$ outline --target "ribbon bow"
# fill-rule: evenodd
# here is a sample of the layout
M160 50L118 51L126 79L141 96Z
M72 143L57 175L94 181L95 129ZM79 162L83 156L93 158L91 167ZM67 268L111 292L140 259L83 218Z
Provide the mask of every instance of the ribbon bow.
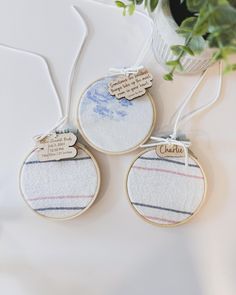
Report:
M154 141L153 143L141 145L140 147L147 148L147 147L151 147L163 145L176 145L182 147L184 151L185 155L185 166L188 166L188 150L191 145L191 143L190 141L186 141L180 140L172 136L170 136L165 138L163 137L151 137L150 139Z
M65 116L63 117L49 130L42 135L35 136L34 139L36 141L40 141L44 139L49 135L54 134L57 129L58 128L60 127L68 121L68 116Z
M114 74L115 75L119 75L119 74L123 75L128 76L131 74L136 74L140 71L139 70L143 69L143 66L133 66L135 67L125 68L110 68L109 71L110 72Z

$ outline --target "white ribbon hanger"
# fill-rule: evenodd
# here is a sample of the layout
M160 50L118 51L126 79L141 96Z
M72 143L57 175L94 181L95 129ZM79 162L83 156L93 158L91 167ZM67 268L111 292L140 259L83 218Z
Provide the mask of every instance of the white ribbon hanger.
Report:
M41 140L53 133L59 128L66 125L66 124L70 125L70 114L73 91L73 88L75 77L76 68L83 48L85 44L88 35L88 31L87 26L77 7L72 6L73 12L74 10L79 17L83 28L83 32L82 41L77 54L72 64L72 67L70 73L68 87L68 92L66 101L67 101L65 110L64 110L62 102L63 101L55 82L48 60L42 55L38 53L31 51L3 44L0 44L0 48L5 48L17 52L30 55L39 58L44 64L46 68L49 78L49 80L55 94L55 98L57 103L60 116L60 118L57 123L46 132L42 135L35 137L35 140Z
M148 52L150 48L152 40L152 34L153 29L151 29L151 32L140 53L136 61L133 65L129 67L117 68L113 67L109 69L109 73L113 74L114 75L125 75L127 76L131 74L137 74L139 71L140 70L144 68L143 64L142 64L144 59Z
M182 114L189 101L191 100L199 86L206 76L208 71L203 72L200 78L196 83L184 100L177 114L172 133L169 136L165 137L158 136L158 137L153 136L149 138L154 142L146 144L141 145L140 147L145 148L153 147L161 145L176 145L181 147L184 149L185 157L185 165L188 166L188 150L191 145L190 141L181 140L177 135L180 126L185 123L193 117L202 112L214 104L220 97L222 86L222 79L223 81L222 72L222 60L219 63L219 80L218 85L217 92L214 98L209 102L187 114L182 116Z
M122 75L129 76L131 74L137 74L139 71L140 70L144 68L145 67L141 66L133 67L135 66L128 68L110 68L109 71L111 74L116 75Z
M153 19L150 18L147 14L140 11L135 11L135 13L140 15L147 19L150 23L151 29L151 31L147 39L144 43L143 48L141 49L137 59L133 65L132 66L119 68L113 67L110 68L109 71L112 75L123 75L128 76L131 74L137 74L140 70L144 68L143 63L144 59L148 52L150 48L152 42L153 28ZM99 1L92 0L88 0L88 1L101 5L110 7L117 8L115 5L107 4L103 2Z

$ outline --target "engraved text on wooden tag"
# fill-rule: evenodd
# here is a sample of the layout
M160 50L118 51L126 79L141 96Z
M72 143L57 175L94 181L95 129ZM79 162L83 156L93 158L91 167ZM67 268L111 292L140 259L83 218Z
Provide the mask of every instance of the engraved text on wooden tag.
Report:
M77 138L75 134L71 133L54 133L47 136L43 139L36 142L37 152L38 157L39 161L60 160L64 159L73 158L77 155L77 150L74 146L77 140Z
M183 157L185 156L185 152L183 147L176 145L172 144L174 145L162 144L164 145L158 145L156 148L156 152L158 156L163 157Z
M130 74L127 76L124 75L118 78L113 80L109 83L109 87L108 89L110 94L115 96L118 99L125 98L129 100L132 100L138 97L142 96L146 93L146 89L151 87L152 85L153 76L145 69L140 69L137 74Z

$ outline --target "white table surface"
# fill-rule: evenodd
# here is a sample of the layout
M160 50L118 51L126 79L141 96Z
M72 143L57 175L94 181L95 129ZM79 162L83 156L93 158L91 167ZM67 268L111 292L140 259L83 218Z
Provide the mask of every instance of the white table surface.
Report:
M236 218L236 187L235 174L236 158L234 153L236 149L235 118L236 108L236 73L225 76L221 99L212 109L200 115L187 124L187 132L193 143L192 149L201 162L207 175L209 188L206 204L198 215L188 224L175 228L160 228L145 222L137 216L128 203L125 192L124 181L127 169L138 151L122 156L107 156L90 149L98 160L102 173L102 185L101 192L96 202L89 211L77 219L66 222L55 222L40 218L27 208L20 195L18 187L18 174L22 161L33 145L32 137L50 128L59 119L54 95L49 83L43 64L35 58L11 52L0 48L0 97L1 101L0 114L1 133L0 162L0 293L6 295L49 295L53 294L106 295L156 294L165 295L236 295L236 236L235 232ZM89 38L78 69L73 100L73 116L81 92L92 81L107 74L107 69L112 66L126 66L133 63L144 41L149 29L148 21L139 16L123 18L119 10L94 4L86 0L10 0L6 1L0 0L0 42L41 53L49 59L59 88L65 99L69 72L73 58L81 40L81 26L77 18L70 8L71 4L77 4L89 25ZM156 77L152 91L158 110L158 130L162 129L198 76L187 77L179 76L172 83L162 80L163 69L155 62L151 52L144 62ZM190 108L211 99L216 89L217 81L217 67L213 67L209 73L209 78L196 97Z

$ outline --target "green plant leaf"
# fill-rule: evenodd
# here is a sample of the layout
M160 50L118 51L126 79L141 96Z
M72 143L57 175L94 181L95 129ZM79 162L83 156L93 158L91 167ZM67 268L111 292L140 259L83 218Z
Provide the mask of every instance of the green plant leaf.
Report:
M236 64L229 64L225 67L224 72L226 74L227 74L233 71L236 71Z
M204 37L199 36L196 36L192 37L189 43L189 47L192 51L195 54L193 55L197 54L200 54L207 46L206 41L202 38Z
M171 46L172 53L177 56L181 53L182 50L181 45L173 45L175 46Z
M212 57L213 61L217 61L222 59L227 61L228 56L230 56L232 54L236 53L236 45L235 47L231 47L227 48L228 47L222 48L213 53ZM231 65L227 65L228 68Z
M173 69L177 68L182 71L183 69L182 65L180 61L180 59L176 59L176 60L167 61L166 64L167 65L173 68Z
M198 12L206 2L206 0L186 0L187 7L190 12Z
M170 60L172 61L168 61L167 60L166 65L170 66L175 67L179 65L179 61L177 60Z
M190 18L185 19L181 24L178 30L177 31L177 32L182 33L192 33L194 27L197 22L197 17L188 17Z
M149 0L150 2L149 6L150 4L150 9L152 13L156 8L158 4L159 0Z
M121 1L115 1L116 6L120 8L126 8L126 4Z
M173 1L178 1L179 4L185 2L189 11L193 13L193 17L186 17L176 32L180 33L185 39L185 44L181 45L175 44L171 49L176 56L176 60L168 61L167 65L171 68L170 72L163 77L167 80L173 80L174 71L177 69L182 69L181 61L183 56L186 54L192 55L199 54L208 46L212 48L217 48L212 57L215 60L225 59L227 65L225 70L226 72L235 70L235 64L227 63L228 57L236 52L236 0L170 0ZM144 4L145 8L153 12L156 8L158 4L159 0L122 0L120 1L115 1L117 6L123 9L123 15L129 14L131 15L134 13L136 6Z
M175 45L171 47L172 52L176 55L180 55L182 51L183 51L188 54L192 56L194 55L194 53L191 48L187 47L189 46L181 45Z
M219 60L220 60L224 57L223 56L221 52L221 50L216 51L213 55L212 58L212 59L216 61Z
M215 7L214 8L209 16L209 31L211 32L215 30L217 28L219 28L226 25L232 25L236 23L236 9L229 5L219 5Z
M194 52L193 51L190 47L186 46L182 46L182 50L186 53L192 56L194 56Z
M132 3L128 6L128 9L129 15L133 15L135 11L136 6L134 5L136 4Z
M169 74L166 74L162 77L167 81L172 81L173 79L173 74L171 73L167 73Z
M208 32L208 28L209 24L208 21L210 13L203 10L198 16L196 23L193 28L193 30L192 34L196 36L203 36Z

